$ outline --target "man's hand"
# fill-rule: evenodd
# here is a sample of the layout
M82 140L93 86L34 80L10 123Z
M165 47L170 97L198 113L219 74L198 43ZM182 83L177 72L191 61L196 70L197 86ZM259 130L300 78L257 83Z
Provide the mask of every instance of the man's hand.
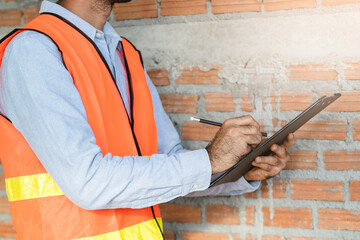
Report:
M212 169L212 174L220 173L228 169L237 163L240 159L240 158L248 153L252 150L251 146L258 145L261 141L262 138L260 130L260 125L250 116L245 116L237 118L229 119L225 121L220 129L211 143L206 149L208 152L210 158Z
M286 141L280 146L275 144L271 147L271 151L275 154L272 156L265 156L257 157L252 164L255 167L248 172L244 176L247 181L264 180L272 177L276 175L285 168L286 164L290 159L290 156L288 152L288 148L292 146L295 142L295 138L293 134L289 134Z

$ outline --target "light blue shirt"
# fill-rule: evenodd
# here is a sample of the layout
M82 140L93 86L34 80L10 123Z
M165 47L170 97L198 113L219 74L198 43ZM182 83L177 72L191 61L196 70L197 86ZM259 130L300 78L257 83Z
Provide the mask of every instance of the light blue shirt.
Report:
M142 208L169 201L180 196L195 196L237 194L254 191L259 187L259 182L248 183L243 177L236 182L208 189L211 179L211 166L206 149L191 151L183 149L179 136L162 106L156 89L148 76L147 80L152 96L158 136L158 153L149 157L128 156L124 157L114 156L110 153L102 153L96 142L93 132L87 121L86 114L82 101L71 76L64 66L60 53L54 43L46 36L36 32L26 31L16 36L7 47L1 68L0 91L1 102L0 109L23 135L43 165L67 197L76 204L85 209ZM128 112L129 110L127 78L122 57L117 51L120 47L121 38L108 22L101 32L81 18L55 3L43 1L40 12L50 12L61 16L73 23L94 41L103 54L115 77L117 86L123 97Z

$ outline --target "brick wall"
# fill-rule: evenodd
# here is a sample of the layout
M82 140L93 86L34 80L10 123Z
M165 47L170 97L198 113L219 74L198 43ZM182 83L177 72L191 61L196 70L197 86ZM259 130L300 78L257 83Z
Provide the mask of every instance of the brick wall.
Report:
M181 198L161 206L167 239L198 240L222 239L231 240L265 240L360 239L360 54L360 0L190 0L140 0L135 2L115 5L111 20L117 31L131 40L142 51L148 72L158 89L165 108L182 137L184 145L191 149L203 148L213 137L218 128L190 122L190 116L197 116L219 121L246 114L253 115L267 132L276 131L319 97L327 93L341 92L344 96L324 112L296 132L297 143L291 150L292 159L280 175L263 183L259 191L241 196L230 196L199 198ZM0 0L0 31L1 37L14 27L23 25L36 15L40 1ZM0 175L0 238L16 238L10 219L4 184L3 175Z

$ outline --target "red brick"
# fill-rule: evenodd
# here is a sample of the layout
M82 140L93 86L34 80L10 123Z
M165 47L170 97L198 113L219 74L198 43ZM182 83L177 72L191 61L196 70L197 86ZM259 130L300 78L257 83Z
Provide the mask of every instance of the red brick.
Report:
M161 15L165 16L176 15L185 15L202 14L206 13L207 9L206 4L206 0L162 0L161 3Z
M247 198L257 198L257 192L255 191L256 192L251 192L243 194L244 197Z
M275 235L263 235L261 238L261 240L286 240L286 238L281 236ZM249 240L258 240L258 238L256 234L253 235L248 233L247 235L246 233L246 238L244 239ZM241 235L242 234L233 234L233 240L242 240Z
M213 111L224 112L231 112L235 111L235 108L236 104L234 103L234 99L229 92L208 92L210 93L205 93L205 97L206 111L209 112Z
M5 0L5 2L12 2L17 0Z
M175 222L181 222L185 223L187 222L196 223L200 223L201 221L201 209L198 207L188 206L184 205L180 205L167 203L168 204L162 204L161 203L160 208L162 215L162 217L164 221Z
M196 105L199 98L197 95L181 94L160 94L160 97L164 108L166 112L171 113L195 113L197 112Z
M342 96L329 106L325 109L325 111L332 112L355 112L360 111L360 92L356 91L358 92L341 92ZM329 93L327 94L323 94L326 95L332 94L334 93Z
M343 191L344 186L343 182L331 182L315 180L290 180L291 196L292 199L310 200L331 201L344 201Z
M22 15L21 10L13 9L9 10L0 10L0 27L3 26L17 26L21 25L21 17Z
M322 0L322 5L325 6L341 5L346 4L360 3L360 0Z
M311 92L307 93L289 92L281 92L280 103L280 109L281 111L298 110L304 110L311 105L313 101L312 98L312 94Z
M147 71L148 74L155 86L166 86L170 84L169 81L169 72L165 69L152 69Z
M176 239L175 234L173 231L165 230L164 232L164 236L166 240L174 240Z
M210 223L217 224L235 225L239 225L240 223L240 219L238 209L234 207L222 205L209 205L206 210L206 221Z
M4 174L0 174L0 190L5 190L6 189L5 185L5 181Z
M343 230L360 231L360 211L356 211L341 209L319 209L318 214L319 221L318 226L321 229L328 229Z
M325 169L328 170L360 170L360 151L358 151L348 152L344 150L342 151L328 151L324 152L324 157Z
M157 0L137 0L139 1L135 1L127 3L123 3L115 4L113 9L115 16L115 20L118 21L120 20L135 19L150 18L154 18L158 17L158 5L156 1Z
M269 104L271 106L270 110L274 110L276 109L277 101L278 97L276 96L274 92L273 91L270 95L270 96L263 97L263 109L267 109L268 107Z
M344 69L345 75L345 79L350 80L360 80L360 63L350 63L345 66L345 71ZM360 2L359 0L358 2Z
M334 140L346 140L347 129L347 125L345 122L341 121L311 121L313 122L309 122L303 126L297 131L295 133L295 137L299 139L311 139Z
M285 169L290 170L306 169L307 170L316 170L317 168L317 152L315 151L291 151L290 154L291 158L290 161L288 161Z
M309 64L307 65L290 65L286 66L287 74L290 80L337 80L338 75L335 69L335 66L331 65L315 64ZM299 1L293 1L296 2L301 2Z
M7 197L0 197L0 213L8 213L10 212L9 208L9 204L8 199Z
M187 68L183 69L181 75L176 81L177 84L216 84L220 82L219 74L219 70L222 68L219 66L213 66L208 69L200 69L199 67Z
M245 207L246 221L246 225L254 225L255 223L255 207L253 206L247 206Z
M360 201L360 181L350 181L349 189L350 197L350 201Z
M252 112L254 111L254 107L252 99L248 94L242 94L241 99L240 108L241 106L241 111L246 112Z
M273 179L272 192L272 198L285 198L286 196L286 180L284 179L275 178ZM263 181L262 183L261 192L262 190L261 197L264 198L269 198L269 190L268 185L266 181Z
M182 232L182 240L228 240L228 234L219 233L215 233L197 232Z
M0 237L9 238L16 238L16 233L12 223L7 221L0 221Z
M39 15L40 7L33 7L35 8L30 8L24 9L23 14L24 12L24 20L25 24L29 22L35 18Z
M212 7L212 12L215 14L225 13L244 12L260 12L261 10L261 2L260 2L256 0L244 0L240 1L226 0L213 0L211 1Z
M274 208L273 210L274 212L273 219L270 218L270 209L267 207L263 207L264 222L264 226L280 227L293 228L312 228L312 214L311 209L301 208L296 208L292 209L288 208Z
M270 11L285 10L301 8L315 8L316 6L316 0L264 0L264 7L265 11Z
M356 140L360 140L360 120L355 120L353 123L353 139Z
M182 126L182 133L181 135L183 140L188 140L207 141L211 141L214 137L216 133L220 128L216 126L209 125L195 122L184 122Z
M299 237L301 238L296 237L294 238L289 239L292 240L342 240L340 239L326 239L320 238L322 239L316 238L305 238Z

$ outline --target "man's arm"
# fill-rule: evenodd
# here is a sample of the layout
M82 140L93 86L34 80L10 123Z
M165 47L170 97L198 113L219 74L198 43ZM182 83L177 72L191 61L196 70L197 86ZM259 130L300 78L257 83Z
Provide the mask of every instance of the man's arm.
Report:
M205 150L174 154L170 156L163 154L159 154L148 157L136 157L132 156L124 157L113 156L109 153L102 153L100 148L96 144L96 140L86 118L86 113L79 94L73 83L73 79L64 66L59 52L51 40L40 34L32 32L23 32L16 37L7 48L4 58L1 71L2 75L1 94L5 113L12 121L14 125L23 135L46 169L68 198L80 207L87 209L132 208L141 208L169 201L177 197L186 195L193 191L205 189L209 186L211 174L211 166ZM194 158L199 159L195 162L191 162Z
M189 150L184 149L181 144L181 141L179 135L174 126L172 122L164 110L158 93L156 89L149 76L146 74L148 83L152 96L153 103L154 107L154 111L155 121L157 126L158 140L159 145L158 149L159 153L162 153L170 155L176 153L184 152L188 152ZM187 197L209 196L212 195L240 195L248 192L252 192L257 190L260 185L260 181L252 181L248 182L243 176L238 181L217 186L211 188L206 190L193 192L187 195ZM189 155L191 159L190 161L193 162L199 161L198 157ZM203 156L207 156L209 162L210 160L208 154ZM213 179L217 176L213 174L212 179Z

